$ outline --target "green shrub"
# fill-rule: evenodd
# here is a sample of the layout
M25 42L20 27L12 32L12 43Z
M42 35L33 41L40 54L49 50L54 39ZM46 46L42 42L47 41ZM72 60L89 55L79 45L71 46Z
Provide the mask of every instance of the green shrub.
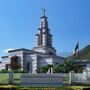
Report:
M14 73L28 73L28 71L26 70L13 70Z
M0 73L8 73L10 71L3 69L0 71Z

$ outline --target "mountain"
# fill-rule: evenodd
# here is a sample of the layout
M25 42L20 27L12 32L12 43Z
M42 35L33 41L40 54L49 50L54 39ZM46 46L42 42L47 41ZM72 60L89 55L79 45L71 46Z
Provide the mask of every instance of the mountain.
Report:
M57 54L59 55L57 56L66 57L67 57L71 55L73 53L71 52L62 52Z
M89 59L90 61L90 45L87 45L87 46L80 50L79 53L79 58L80 60ZM76 56L70 56L67 58L72 59L78 59L78 55L74 55Z

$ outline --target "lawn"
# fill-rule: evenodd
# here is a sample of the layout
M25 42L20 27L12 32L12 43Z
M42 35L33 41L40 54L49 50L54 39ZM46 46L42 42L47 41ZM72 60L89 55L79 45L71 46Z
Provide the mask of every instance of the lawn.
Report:
M7 73L0 73L0 84L8 84L9 83L9 79L8 81L9 77L9 74Z
M14 83L16 84L20 84L20 79L21 73L14 73Z
M9 82L9 73L0 73L0 84L8 84ZM15 84L20 83L20 79L21 73L14 73L14 83L17 83Z
M0 86L0 90L3 90L1 89L6 90L84 90L84 88L89 88L88 90L90 90L90 87L90 86L70 86L56 87L23 87L17 86L7 85L3 85L5 86Z

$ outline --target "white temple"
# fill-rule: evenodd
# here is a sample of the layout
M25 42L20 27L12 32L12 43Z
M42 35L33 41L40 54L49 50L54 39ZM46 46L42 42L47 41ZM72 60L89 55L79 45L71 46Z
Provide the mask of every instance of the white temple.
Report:
M8 51L8 56L3 56L2 58L2 62L0 64L0 69L10 69L15 67L13 66L9 66L14 63L15 63L19 65L20 65L20 69L24 70L28 70L32 72L33 73L37 73L37 69L43 66L45 66L49 64L51 65L55 65L53 66L60 64L64 62L64 58L61 57L56 55L56 49L53 47L52 42L52 34L50 32L50 28L49 30L47 18L45 14L45 9L44 12L41 18L41 20L40 25L38 29L38 33L35 35L36 41L36 46L31 50L23 48L19 49L15 49L15 50Z

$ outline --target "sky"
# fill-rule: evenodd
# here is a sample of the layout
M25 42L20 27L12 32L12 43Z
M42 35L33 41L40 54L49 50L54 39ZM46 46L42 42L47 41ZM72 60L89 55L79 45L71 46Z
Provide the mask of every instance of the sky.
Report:
M42 15L42 10L40 9L45 8L46 10L46 14L48 18L49 26L50 30L51 28L51 32L53 35L53 46L56 48L57 52L57 53L68 52L72 52L75 47L76 44L79 40L80 45L80 49L81 49L87 45L90 44L90 0L0 0L0 56L5 55L7 54L5 52L9 49L23 48L32 49L35 45L35 34L37 33L40 22L40 18Z

